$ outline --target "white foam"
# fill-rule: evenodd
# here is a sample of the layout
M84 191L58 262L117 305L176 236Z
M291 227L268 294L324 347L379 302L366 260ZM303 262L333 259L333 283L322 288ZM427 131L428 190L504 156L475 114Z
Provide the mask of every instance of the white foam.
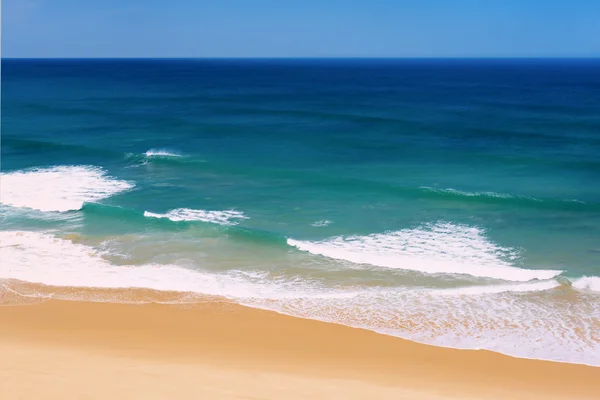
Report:
M583 277L574 281L572 285L574 287L581 290L587 290L591 291L600 292L600 277Z
M166 218L175 221L201 221L225 225L236 225L238 222L234 219L249 219L242 212L233 210L220 211L198 210L184 208L180 208L169 211L165 214L159 214L146 211L144 212L144 216L154 218Z
M544 291L553 289L561 286L561 284L555 280L509 285L498 285L476 286L436 290L429 292L437 295L450 296L458 296L465 295L472 296L490 294L496 294L510 292L520 293Z
M518 254L512 249L500 247L487 239L480 228L443 223L382 234L374 234L366 236L335 237L327 240L314 242L288 239L288 244L301 250L335 259L344 260L359 264L367 264L388 268L412 270L428 273L463 274L512 281L528 281L534 279L546 280L557 276L562 271L552 270L529 270L512 266L511 262L518 258Z
M146 150L145 155L148 157L182 157L182 155L165 149L151 149L147 151Z
M264 273L246 273L238 271L230 271L219 274L188 269L175 265L148 264L142 265L125 265L117 266L110 263L94 248L55 237L49 233L26 231L5 231L0 233L0 278L13 279L55 286L108 288L144 288L167 291L195 292L200 294L250 298L257 297L268 298L287 293L293 282L286 283L274 278L270 284L254 284L253 282L264 281Z
M162 290L192 291L205 294L220 295L241 298L305 298L309 297L322 298L345 298L374 293L378 291L396 295L407 292L375 287L339 288L326 288L318 282L298 277L287 279L271 275L268 271L247 271L233 270L222 273L209 273L173 265L146 264L142 265L113 265L102 256L107 252L60 238L49 232L21 231L2 231L0 235L0 277L60 286L114 288L123 288L134 287ZM555 281L512 285L495 285L439 290L430 289L414 290L415 293L425 293L431 296L446 295L481 294L494 294L510 291L522 292L547 290L560 285ZM257 287L268 286L270 281L272 284L267 291Z
M144 288L224 296L246 305L274 310L282 313L369 329L387 334L436 345L463 348L485 348L517 356L600 365L600 344L597 340L600 334L600 300L594 291L580 299L576 297L566 302L559 295L555 301L549 291L555 283L545 282L470 288L443 290L354 286L348 287L331 287L316 279L283 276L264 271L234 271L212 272L183 268L176 265L149 264L116 266L110 263L94 248L55 237L50 233L15 231L0 231L0 277L59 286L109 288Z
M130 189L135 185L131 183L109 177L101 168L90 166L58 166L42 169L32 169L0 174L1 183L0 188L0 203L14 207L35 209L43 212L54 211L61 212L80 209L84 202L94 202L111 196L117 193Z
M440 291L416 290L380 290L366 291L348 297L336 298L331 296L309 297L298 299L284 299L276 302L253 299L244 304L257 305L292 315L363 328L415 341L447 347L470 349L487 349L521 357L580 363L600 366L600 342L596 339L600 333L600 305L597 298L587 301L562 302L551 298L547 291L484 293L473 295L440 295Z
M329 220L320 220L311 224L311 226L316 227L325 227L331 224L333 222Z
M444 193L457 195L471 197L484 197L507 198L512 198L515 196L508 194L493 192L473 192L463 191L457 190L452 188L442 189L433 188L425 186L421 186L421 188L432 192L440 193ZM536 200L533 198L529 198L527 199Z

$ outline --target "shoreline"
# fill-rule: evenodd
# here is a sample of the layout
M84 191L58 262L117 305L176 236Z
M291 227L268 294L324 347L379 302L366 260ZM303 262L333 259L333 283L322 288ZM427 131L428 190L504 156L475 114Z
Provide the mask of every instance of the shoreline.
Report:
M447 346L423 342L382 332L368 328L343 324L338 322L300 316L269 308L240 303L224 296L203 294L194 292L167 290L161 290L137 287L114 288L77 286L55 286L42 283L0 278L0 308L4 305L16 305L37 304L51 299L56 300L83 302L145 305L146 304L163 304L181 306L192 306L210 301L278 314L287 317L342 326L347 328L363 330L417 344L439 348L466 351L483 351L517 359L556 363L561 364L578 365L600 369L600 365L590 364L579 362L520 356L484 348L466 348Z
M600 391L600 368L586 365L517 358L485 350L462 350L426 345L357 328L288 316L283 314L243 306L217 298L205 298L189 304L132 304L51 299L33 304L0 306L0 348L4 355L0 370L4 382L15 381L13 391L0 383L0 397L9 399L24 390L57 390L57 397L82 397L78 381L95 386L100 399L115 386L100 387L92 372L107 374L114 370L112 378L122 386L140 379L145 382L130 392L131 398L143 397L141 393L151 393L152 386L166 384L182 396L208 394L200 391L209 387L218 394L210 398L240 398L256 396L260 398L331 398L331 389L342 398L523 398L595 398ZM172 301L174 294L128 289L128 295L149 301L149 296L158 296L166 301ZM81 375L77 382L41 378L55 375L68 376L73 373ZM161 377L161 383L149 381L143 371L149 368ZM54 360L64 356L69 362L48 364L44 357ZM311 387L312 392L298 394L297 387ZM206 376L222 376L219 382L208 382ZM251 375L263 383L257 387L251 386ZM197 377L183 386L183 377ZM239 392L226 394L233 385ZM117 371L122 365L128 365L127 371ZM264 378L277 374L276 381Z

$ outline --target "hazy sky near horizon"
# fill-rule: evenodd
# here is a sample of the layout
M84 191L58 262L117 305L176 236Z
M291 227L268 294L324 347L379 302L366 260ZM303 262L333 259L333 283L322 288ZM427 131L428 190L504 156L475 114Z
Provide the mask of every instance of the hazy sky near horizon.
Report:
M3 0L2 5L2 57L596 57L600 56L600 0L357 0L353 1L327 0L282 1L269 0Z

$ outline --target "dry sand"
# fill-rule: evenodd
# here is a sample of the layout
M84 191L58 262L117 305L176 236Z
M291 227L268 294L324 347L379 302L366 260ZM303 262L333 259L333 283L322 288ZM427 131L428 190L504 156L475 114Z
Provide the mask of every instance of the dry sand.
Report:
M600 399L600 368L579 365L520 359L486 351L456 350L423 345L363 330L297 318L245 307L213 298L193 305L146 304L142 305L54 300L37 304L0 306L0 399L349 399Z

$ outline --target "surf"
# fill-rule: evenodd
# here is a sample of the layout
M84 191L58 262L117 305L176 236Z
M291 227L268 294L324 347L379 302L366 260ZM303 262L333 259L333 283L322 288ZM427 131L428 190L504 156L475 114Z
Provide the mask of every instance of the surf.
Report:
M304 241L288 239L288 244L302 251L334 259L347 261L361 265L367 265L385 268L410 270L430 274L464 274L484 278L489 278L510 281L528 281L536 279L550 279L559 275L563 271L555 270L531 270L517 267L512 264L518 257L518 253L515 249L501 247L486 238L481 228L445 223L424 225L420 227L364 236L340 236L318 241Z
M188 293L184 296L173 296L183 302L204 295L222 296L247 306L268 309L287 314L368 329L385 334L447 347L470 348L485 348L521 357L540 358L600 365L598 343L594 344L594 319L600 316L599 302L582 300L566 303L560 301L562 285L555 281L520 283L512 285L480 285L449 289L405 287L368 287L357 285L350 287L329 286L317 278L287 276L255 269L210 271L200 265L190 266L155 263L113 265L98 249L46 232L20 231L0 231L0 258L4 261L0 270L0 292L17 289L10 279L68 288L96 288L98 293L89 298L80 297L95 291L49 290L37 294L30 291L23 293L30 301L33 297L99 301L128 301L127 292L103 292L102 289L120 289L137 288ZM567 318L570 322L568 326L563 323Z
M114 178L108 175L102 168L92 166L81 165L77 166L58 166L46 168L35 168L4 173L1 174L2 184L0 188L0 203L6 205L19 208L26 208L38 210L44 212L64 212L81 209L85 202L95 202L134 188L134 183Z
M222 225L238 225L238 220L249 219L243 212L234 210L226 210L222 211L214 210L202 210L183 208L179 208L171 210L164 214L154 213L147 211L144 212L144 216L150 218L165 218L175 222L184 221L201 221L219 224Z

